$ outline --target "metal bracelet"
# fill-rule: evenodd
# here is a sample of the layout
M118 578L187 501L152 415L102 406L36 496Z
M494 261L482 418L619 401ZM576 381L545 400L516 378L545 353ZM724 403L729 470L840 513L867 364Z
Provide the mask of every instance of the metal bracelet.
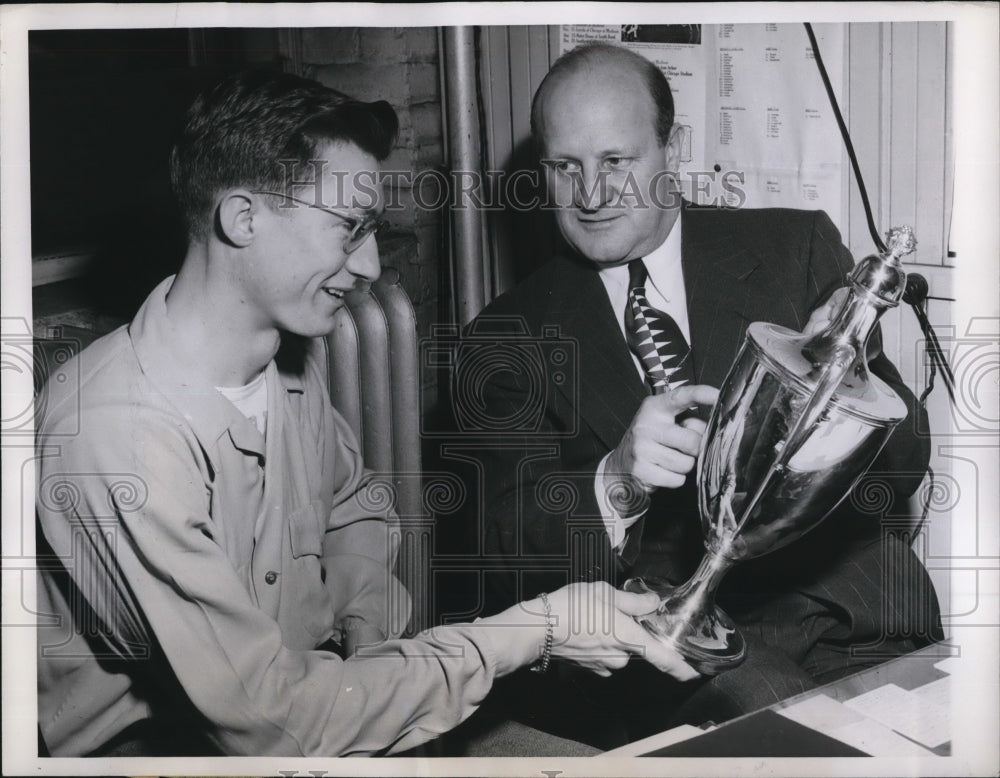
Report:
M530 668L532 672L545 673L548 669L551 658L551 654L553 642L554 624L554 619L550 602L546 593L543 592L538 595L542 602L545 609L546 629L544 644L542 654L539 660Z

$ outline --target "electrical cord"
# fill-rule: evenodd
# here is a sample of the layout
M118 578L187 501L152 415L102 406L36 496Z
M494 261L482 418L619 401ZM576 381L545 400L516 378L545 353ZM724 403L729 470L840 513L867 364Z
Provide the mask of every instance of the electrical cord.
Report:
M925 400L933 388L935 376L939 369L951 402L955 405L954 377L939 341L926 315L925 304L928 294L928 283L924 277L915 273L908 273L903 298L913 309L925 339L925 347L931 360L928 384L920 399L921 407L925 406ZM854 173L864 208L869 231L873 241L880 252L885 253L887 249L879 234L874 220L871 206L852 142L837 101L811 25L807 21L804 25L814 54L815 60L843 139Z
M912 273L907 275L906 284L902 299L912 307L925 338L926 348L931 358L931 370L927 387L919 399L922 406L933 387L935 374L940 366L943 380L953 406L955 404L954 385L954 378L940 343L926 314L925 305L928 294L928 284L925 278L920 274Z
M925 310L929 289L926 279L918 273L908 273L903 298L913 310L925 339L925 348L930 358L930 372L926 387L918 399L919 406L926 410L926 400L934 386L936 374L939 370L952 405L955 405L954 378L946 357ZM886 253L887 249L877 230L867 192L849 133L838 104L811 24L806 22L805 27L819 72L840 130L854 173L863 205L870 234L880 253ZM929 480L926 495L922 506L921 515L911 535L911 541L917 537L925 524L935 486L935 474L929 464L926 469Z
M871 237L881 253L885 253L887 249L880 236L874 221L872 211L867 192L849 133L838 104L826 69L822 59L817 41L810 23L804 24L814 55L817 66L837 121L858 185Z

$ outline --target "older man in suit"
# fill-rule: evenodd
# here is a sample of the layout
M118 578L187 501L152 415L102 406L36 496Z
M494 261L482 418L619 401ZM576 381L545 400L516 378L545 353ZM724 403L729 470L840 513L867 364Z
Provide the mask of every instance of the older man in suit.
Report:
M690 574L703 552L693 470L709 410L750 323L761 319L799 330L819 327L835 303L829 300L854 262L826 214L783 209L741 210L695 207L680 198L677 180L681 141L668 82L654 65L619 46L589 45L568 53L553 66L534 98L532 121L560 231L570 249L487 307L471 328L478 342L563 344L569 359L543 359L545 375L506 369L483 370L479 396L455 393L455 405L474 402L486 418L517 420L519 432L485 424L479 447L486 553L504 559L505 573L485 575L492 607L573 580L607 580L620 584L628 575L657 576L680 582ZM645 672L582 691L581 704L615 726L618 736L591 738L606 746L672 721L733 716L940 638L938 605L926 572L904 539L884 533L877 515L854 498L800 543L736 569L724 582L720 600L738 621L751 646L746 665L695 688L660 682ZM920 409L874 337L869 352L870 368L904 398L909 410L871 471L882 475L899 507L917 487L927 464L929 444L915 433ZM634 335L637 318L650 309L662 319L674 351L659 375L652 375ZM608 701L617 699L634 716L622 729ZM544 405L536 421L523 425L527 408ZM653 392L656 383L670 385L668 392Z

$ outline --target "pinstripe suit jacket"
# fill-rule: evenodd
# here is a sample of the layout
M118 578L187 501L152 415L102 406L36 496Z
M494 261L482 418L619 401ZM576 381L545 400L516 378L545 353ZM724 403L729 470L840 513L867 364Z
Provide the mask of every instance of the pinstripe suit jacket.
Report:
M489 305L472 326L472 341L490 346L498 362L479 371L478 380L455 387L454 403L475 406L478 418L491 423L467 426L467 434L478 435L482 529L486 554L503 561L506 573L487 574L488 610L572 581L604 579L619 584L624 577L639 574L685 579L703 553L692 473L681 490L659 489L644 519L632 527L622 554L611 550L592 488L597 464L619 442L648 391L638 375L605 290L593 267L577 257L557 257ZM811 311L841 284L854 262L826 213L778 209L730 211L686 205L682 210L682 257L696 382L720 387L751 322L762 319L801 331ZM895 432L871 472L889 472L897 503L917 488L928 459L929 443L915 434L916 402L892 364L881 353L870 365L873 372L889 383L905 400L911 413ZM847 509L835 536L878 533L878 516L859 516L857 510ZM785 554L793 567L802 554Z

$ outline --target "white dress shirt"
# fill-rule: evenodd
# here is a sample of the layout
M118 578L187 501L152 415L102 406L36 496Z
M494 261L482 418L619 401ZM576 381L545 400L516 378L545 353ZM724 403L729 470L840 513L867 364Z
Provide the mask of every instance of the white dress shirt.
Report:
M663 244L643 258L648 274L645 290L650 306L671 315L690 344L690 334L681 259L681 221L678 217ZM640 518L642 513L626 517L620 516L607 501L603 481L605 466L609 454L599 464L595 477L595 490L597 499L613 548L620 549L625 542L627 529ZM610 299L623 339L625 338L625 313L628 302L628 290L629 270L625 264L601 269L599 274ZM646 382L646 372L639 358L633 352L632 357L637 371L642 380Z

